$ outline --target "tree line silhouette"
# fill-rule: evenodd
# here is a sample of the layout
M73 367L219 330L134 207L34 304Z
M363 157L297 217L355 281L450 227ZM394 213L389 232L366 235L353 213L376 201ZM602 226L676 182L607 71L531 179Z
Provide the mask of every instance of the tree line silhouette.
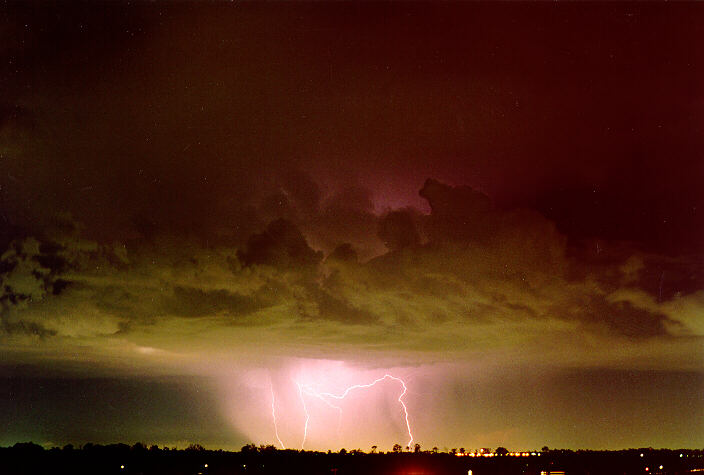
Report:
M534 475L563 472L570 475L641 475L648 474L669 475L692 474L691 470L704 468L704 450L678 450L643 448L614 451L603 451L552 449L545 447L534 456L511 456L508 449L501 447L491 450L492 457L477 457L461 456L467 450L463 448L440 451L437 446L424 451L419 444L405 448L396 443L386 454L375 445L367 452L360 449L329 451L306 451L291 449L279 449L272 445L247 444L239 451L209 450L199 444L192 444L183 449L136 443L131 446L123 443L104 445L88 443L78 447L69 444L61 448L55 447L48 449L29 441L0 449L0 474L7 475L92 475L97 473L108 475L194 475L276 474L343 475L363 474L466 475L471 470L472 475Z

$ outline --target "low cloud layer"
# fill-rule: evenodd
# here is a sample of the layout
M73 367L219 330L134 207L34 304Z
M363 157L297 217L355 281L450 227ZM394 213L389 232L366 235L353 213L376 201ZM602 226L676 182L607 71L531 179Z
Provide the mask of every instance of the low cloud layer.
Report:
M2 255L2 351L11 362L29 362L75 360L97 365L136 364L154 371L175 371L185 360L194 367L220 359L249 357L254 346L260 355L331 357L362 362L384 357L398 365L457 360L469 361L495 359L508 362L557 366L597 366L688 369L701 364L702 312L701 268L695 261L647 254L620 244L602 241L574 248L551 221L531 209L498 209L487 196L468 187L454 187L429 179L420 191L432 210L428 215L410 208L365 215L370 227L357 230L358 243L382 242L387 250L362 260L354 242L316 249L310 242L332 242L321 225L329 208L300 212L296 206L286 218L277 217L250 235L240 247L211 246L166 235L106 245L82 239L79 225L64 215L45 235L13 240Z

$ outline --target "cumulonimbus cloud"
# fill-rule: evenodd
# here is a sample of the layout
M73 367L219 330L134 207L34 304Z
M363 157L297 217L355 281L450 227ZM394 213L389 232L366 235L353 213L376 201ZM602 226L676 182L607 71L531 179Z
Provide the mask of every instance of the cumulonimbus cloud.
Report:
M2 338L6 349L21 339L99 347L107 339L174 352L237 353L246 340L290 354L396 352L412 360L470 357L479 353L516 354L540 360L540 348L547 345L564 353L576 348L570 364L616 364L623 347L673 349L677 365L693 347L692 339L700 338L701 330L692 317L701 307L700 289L690 284L684 293L653 296L646 277L658 260L624 248L606 264L593 262L573 250L552 222L531 210L504 210L494 207L486 196L467 187L452 187L430 179L420 193L430 201L430 215L404 209L375 216L376 227L365 232L386 242L389 250L368 260L360 260L352 244L340 243L323 258L323 252L312 247L303 231L309 218L297 223L280 217L253 234L240 248L222 246L207 248L197 243L164 237L161 245L141 240L127 246L103 245L82 240L76 231L14 241L2 255ZM229 346L221 347L219 333L232 336ZM670 258L669 269L679 268Z

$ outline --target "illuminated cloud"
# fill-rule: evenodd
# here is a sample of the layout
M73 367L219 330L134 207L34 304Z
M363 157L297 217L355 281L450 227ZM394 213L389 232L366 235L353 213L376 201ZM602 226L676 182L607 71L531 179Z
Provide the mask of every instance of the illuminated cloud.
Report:
M653 296L647 286L639 287L653 260L633 250L608 264L595 265L584 258L571 256L565 239L550 221L531 210L497 210L484 195L465 187L452 187L430 180L420 192L430 200L431 214L397 210L379 217L376 229L366 230L371 236L378 232L391 250L367 261L360 261L352 245L342 243L323 260L323 253L312 248L298 226L289 220L277 219L249 237L240 249L227 247L205 248L181 240L165 239L159 244L101 245L83 240L77 234L14 241L3 255L3 332L7 350L19 333L51 347L60 361L62 346L83 345L94 348L96 358L109 361L112 351L125 352L141 359L150 353L133 354L132 345L190 355L196 363L249 352L248 340L278 355L336 357L372 362L376 353L402 364L493 356L517 362L555 365L558 354L567 365L592 366L681 367L701 331L695 315L701 308L700 290L681 295ZM102 350L106 337L115 343Z
M10 5L0 27L0 152L0 368L14 392L15 376L69 374L79 379L120 375L141 381L198 374L218 381L207 389L237 442L272 443L270 390L278 396L282 438L296 447L301 421L300 401L290 382L299 376L331 393L390 373L409 379L408 402L423 445L473 443L482 446L547 443L542 427L558 442L574 446L665 445L702 440L700 403L704 298L701 151L701 64L690 46L699 42L698 10L685 4L662 14L661 6L563 7L546 16L540 5L418 4L223 5L32 5ZM375 395L366 420L385 444L400 442L395 387ZM333 436L323 407L312 406L311 447ZM28 409L15 419L14 434L55 433ZM369 443L362 430L349 427L339 443ZM153 437L162 441L187 439L170 429ZM221 443L229 437L219 432L208 439ZM193 400L199 391L178 387ZM110 413L97 402L95 413Z

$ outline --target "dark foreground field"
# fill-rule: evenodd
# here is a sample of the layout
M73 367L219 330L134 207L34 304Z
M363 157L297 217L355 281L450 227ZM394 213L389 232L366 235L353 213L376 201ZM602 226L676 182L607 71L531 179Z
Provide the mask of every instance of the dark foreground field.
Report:
M608 452L555 450L526 456L461 457L446 453L343 453L305 452L248 447L239 452L211 451L199 447L186 450L148 449L139 443L131 447L124 444L104 446L89 444L80 449L69 447L46 450L36 444L26 443L0 449L0 474L7 475L23 474L120 475L210 475L241 474L286 474L337 475L356 474L429 475L433 474L482 475L500 475L509 474L546 475L677 474L704 474L703 451L638 449Z

